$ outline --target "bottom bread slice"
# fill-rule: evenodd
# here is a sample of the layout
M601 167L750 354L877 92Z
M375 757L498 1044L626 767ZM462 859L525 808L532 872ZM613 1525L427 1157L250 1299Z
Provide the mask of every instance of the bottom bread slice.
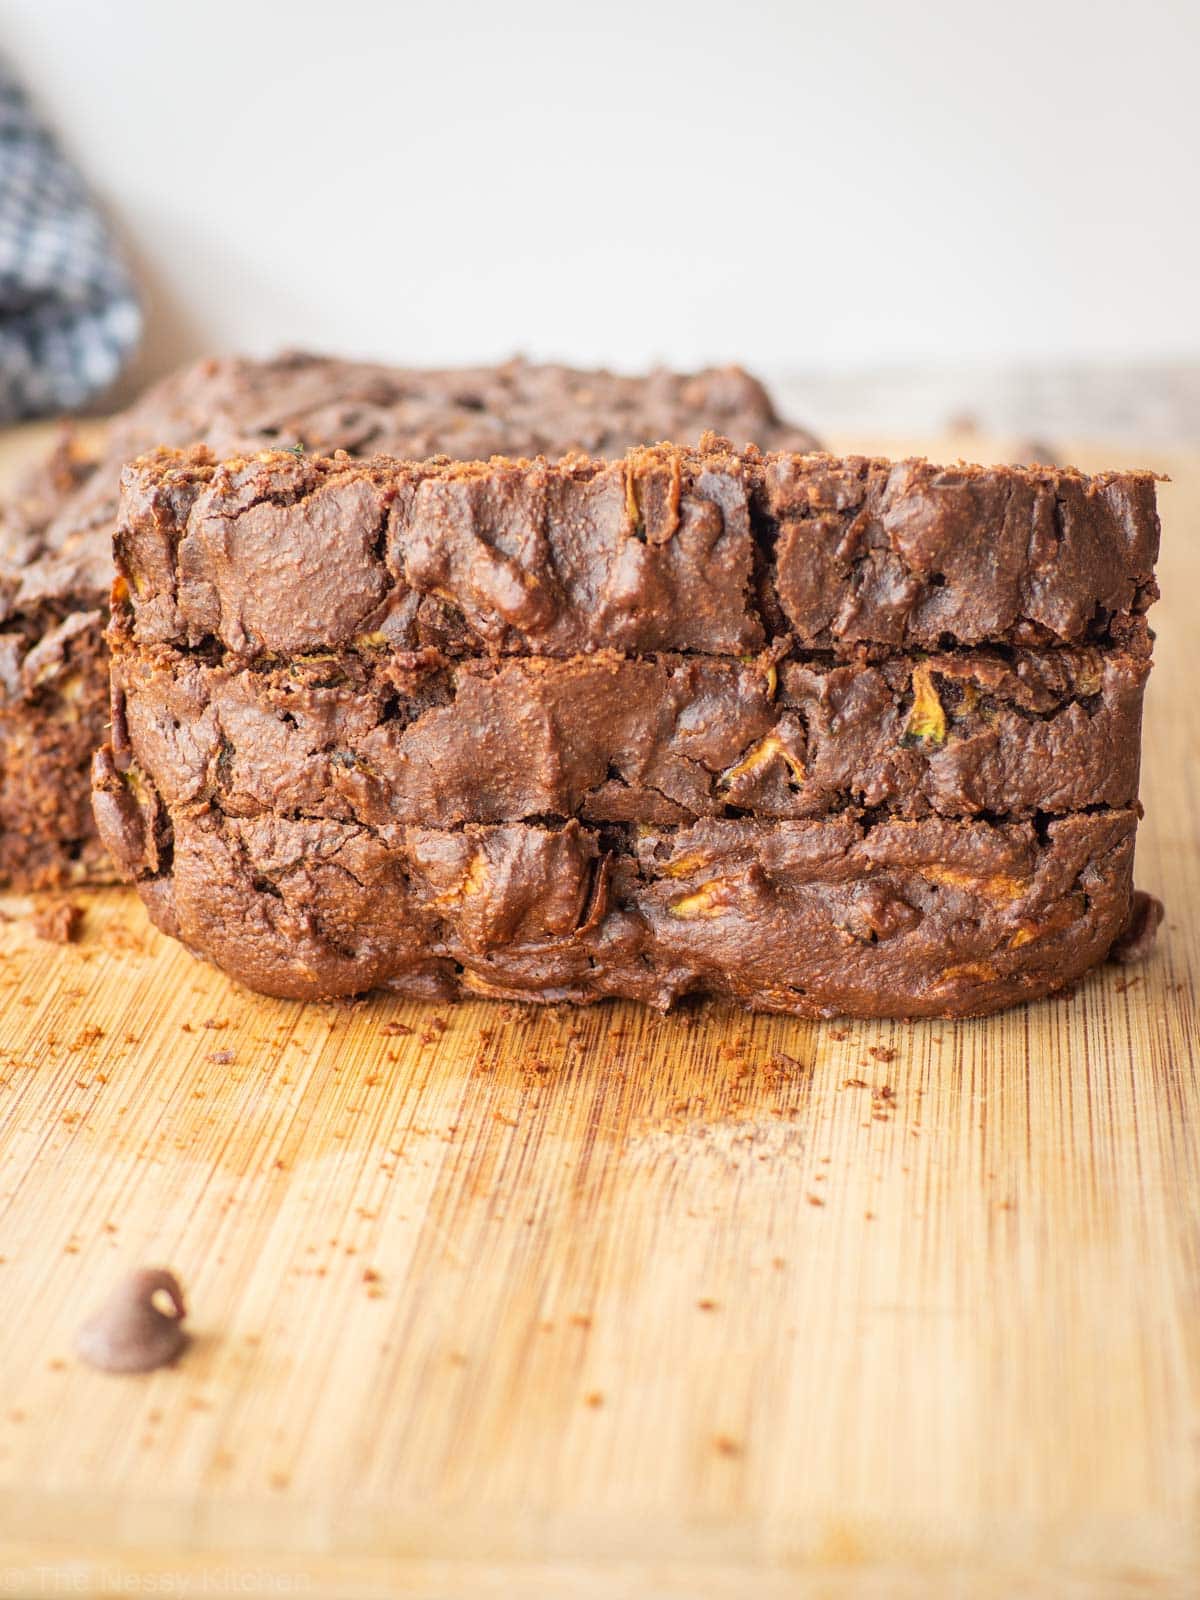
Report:
M284 815L228 816L207 804L166 813L155 795L102 752L96 767L96 815L105 844L138 886L156 924L251 988L280 996L322 999L381 987L434 999L478 995L524 1000L584 1002L619 995L663 1008L690 992L724 996L754 1008L810 1016L961 1016L987 1013L1059 989L1105 957L1129 911L1136 812L1109 810L1018 823L870 820L849 813L814 821L707 819L685 826L502 824L446 830Z

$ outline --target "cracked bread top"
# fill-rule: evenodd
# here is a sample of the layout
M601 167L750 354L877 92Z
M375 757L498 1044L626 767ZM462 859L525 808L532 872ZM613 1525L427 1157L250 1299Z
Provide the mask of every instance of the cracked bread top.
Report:
M1121 638L1157 595L1153 572L1159 536L1153 473L980 466L734 449L710 433L696 450L668 444L631 450L621 461L588 458L410 462L264 451L219 462L205 450L156 452L125 469L115 550L132 641L196 646L208 640L243 657L334 648L372 640L401 649L434 646L450 654L570 654L603 649L744 654L786 635L807 650L943 649L986 642L1038 646Z

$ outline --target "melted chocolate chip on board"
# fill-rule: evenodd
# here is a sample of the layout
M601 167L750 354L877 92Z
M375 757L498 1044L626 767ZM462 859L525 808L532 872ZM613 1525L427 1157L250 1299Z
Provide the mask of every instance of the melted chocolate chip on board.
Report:
M148 1372L176 1361L188 1342L183 1323L186 1313L183 1294L175 1274L165 1269L139 1269L118 1284L108 1301L80 1328L76 1341L77 1354L88 1364L102 1371L126 1374Z

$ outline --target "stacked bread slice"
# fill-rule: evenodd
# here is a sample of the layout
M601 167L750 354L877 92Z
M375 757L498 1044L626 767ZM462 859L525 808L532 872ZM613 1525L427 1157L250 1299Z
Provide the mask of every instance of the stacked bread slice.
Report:
M127 468L116 536L112 739L95 764L100 834L160 925L255 989L304 998L385 987L412 994L580 1001L622 995L662 1006L695 991L798 1015L972 1015L1055 990L1104 958L1130 911L1141 714L1158 529L1151 475L898 462L733 448L711 435L695 450L666 444L604 459L403 462L262 452L217 462L203 451L156 453Z

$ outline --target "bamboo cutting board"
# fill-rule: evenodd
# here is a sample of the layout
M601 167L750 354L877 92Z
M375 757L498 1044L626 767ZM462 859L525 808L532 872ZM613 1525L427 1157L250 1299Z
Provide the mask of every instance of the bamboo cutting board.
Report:
M1200 1250L1196 975L1200 958L1200 822L1197 809L1200 459L1148 460L1176 477L1162 493L1165 533L1157 667L1150 691L1138 881L1169 906L1156 954L1140 969L1107 968L1068 998L976 1023L816 1025L714 1010L659 1017L618 1005L579 1011L371 1002L309 1007L252 997L157 936L127 893L90 895L82 941L65 949L35 940L21 901L9 901L0 945L0 1594L537 1596L1191 1594L1200 1587ZM71 1355L75 1327L127 1268L172 1265L187 1289L195 1342L176 1369L124 1380L84 1370Z

